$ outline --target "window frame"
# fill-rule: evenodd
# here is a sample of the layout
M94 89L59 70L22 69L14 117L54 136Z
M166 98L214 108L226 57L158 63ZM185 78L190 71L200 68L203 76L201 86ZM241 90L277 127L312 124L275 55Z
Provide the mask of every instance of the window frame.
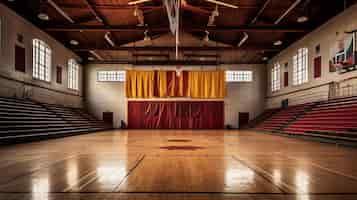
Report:
M43 81L48 83L51 82L52 61L52 50L48 44L42 40L36 38L32 40L32 65L33 63L32 70L32 77L36 80L38 80Z
M228 83L249 83L253 82L253 71L251 70L226 70L225 74L226 76L226 80L224 80Z
M75 59L72 58L68 60L67 65L67 87L68 89L78 91L79 89L79 65Z
M97 82L117 82L121 83L125 82L126 78L126 71L124 70L98 70L96 74L97 78ZM111 73L113 74L110 74Z
M296 86L301 85L308 82L309 80L309 53L308 48L304 47L303 48L299 48L297 52L293 57L292 59L293 63L293 86Z
M271 69L271 90L272 92L276 92L280 90L281 88L281 67L280 63L276 62L278 63L275 63Z

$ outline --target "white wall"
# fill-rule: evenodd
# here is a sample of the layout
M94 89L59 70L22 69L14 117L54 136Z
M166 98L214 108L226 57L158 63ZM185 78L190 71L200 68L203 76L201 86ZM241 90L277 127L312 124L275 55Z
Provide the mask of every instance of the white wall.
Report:
M65 47L50 36L33 25L0 3L1 35L0 58L0 96L16 97L22 97L24 92L22 91L26 90L32 99L43 102L76 107L82 106L82 68L80 65L79 82L79 91L71 90L67 88L67 65L68 59L73 58L79 61L79 57ZM32 41L35 37L46 42L52 50L52 59L51 82L47 82L35 80L32 77ZM26 73L15 71L14 63L15 59L15 43L26 48ZM56 66L62 66L62 84L56 84ZM23 44L17 43L17 34L20 34L24 36L24 40Z
M88 108L92 114L101 119L103 112L108 111L114 112L114 126L119 127L121 119L127 122L127 99L125 96L124 87L124 83L112 82L96 82L97 77L96 76L98 70L119 70L132 69L134 66L126 65L89 64L85 66L85 101ZM237 127L238 121L238 112L249 112L251 120L264 110L264 95L266 79L265 70L265 65L221 65L217 68L223 69L232 69L253 70L253 82L249 83L229 83L227 86L227 97L224 99L225 103L225 124L233 125L233 127ZM211 69L216 69L218 66L207 66L203 67L187 66L183 70L198 69L206 70ZM135 69L158 69L175 70L172 68L163 66L159 67L139 66L141 67L136 66Z
M345 11L332 19L300 40L296 42L280 53L269 61L267 72L268 77L267 98L267 107L269 108L281 106L280 105L281 100L289 98L289 104L298 104L327 99L328 97L328 85L324 85L323 85L335 80L337 82L357 75L357 71L340 75L338 72L329 72L329 68L330 50L335 44L337 38L336 33L343 34L345 31L357 29L357 4L349 8ZM293 70L292 58L294 54L296 54L298 48L301 48L306 46L309 50L309 82L298 86L292 86L293 78L292 72ZM271 91L271 69L274 63L279 62L281 66L281 90L273 93ZM313 79L313 62L315 57L318 57L315 53L315 48L319 43L321 50L320 54L322 58L322 73L321 78ZM284 88L283 83L284 63L289 62L288 72L289 70L289 86ZM324 86L302 91L304 89L319 86L320 85Z

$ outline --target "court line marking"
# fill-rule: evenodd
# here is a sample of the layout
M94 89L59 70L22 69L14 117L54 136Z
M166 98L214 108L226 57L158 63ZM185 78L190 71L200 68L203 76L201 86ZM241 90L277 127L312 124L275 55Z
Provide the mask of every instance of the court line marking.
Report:
M281 180L277 181L279 182L274 181L274 179L272 175L267 171L257 166L248 163L250 162L245 159L243 160L238 158L234 155L232 155L232 158L247 167L254 171L257 174L268 181L275 186L285 194L286 193L290 193L292 192L296 194L297 192L296 188L293 186ZM290 192L287 192L288 191Z
M79 179L77 182L70 186L64 189L63 192L65 193L69 192L70 193L73 188L73 187L78 186L78 189L76 190L80 191L82 190L89 185L99 178L100 177L96 174L97 172L97 170L92 170L87 174ZM133 167L131 167L122 179L119 184L120 185L130 174L138 165L145 157L145 155L141 155L134 163L135 163ZM117 186L113 188L115 189L119 186ZM92 176L94 177L91 177ZM92 178L89 178L90 177Z
M88 170L88 172L74 183L70 185L66 188L61 191L66 192L68 192L72 190L73 188L73 187L77 186L83 181L89 177L96 173L96 170Z
M145 154L140 157L139 158L136 162L134 166L130 168L126 174L120 182L114 189L113 191L115 191L119 190L119 192L121 192L120 189L121 184L125 181L127 180L127 179L136 168L141 164L144 159L145 159L146 155Z
M297 161L304 162L306 164L322 169L333 174L345 177L351 179L355 181L357 181L357 177L353 176L354 175L349 175L339 171L325 167L312 161L307 161L301 160L297 158L290 156L286 156L286 155L284 156L288 158L289 159L295 160Z

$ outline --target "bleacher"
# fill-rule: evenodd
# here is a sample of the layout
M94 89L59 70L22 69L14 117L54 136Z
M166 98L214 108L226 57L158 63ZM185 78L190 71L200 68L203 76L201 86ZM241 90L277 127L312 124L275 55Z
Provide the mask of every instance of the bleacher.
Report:
M291 122L304 113L305 113L306 110L310 109L312 104L304 104L302 105L292 106L285 109L282 109L275 113L269 118L265 120L256 126L255 130L268 131L272 131L270 132L276 131L280 131Z
M46 138L59 137L91 132L110 129L110 125L98 120L81 109L77 108L72 108L55 105L40 103L29 100L22 99L8 98L0 97L0 142L18 142L39 139Z
M250 128L256 127L259 123L260 124L269 118L274 114L280 111L280 108L275 108L277 109L268 109L266 110L254 119L249 121L248 126Z
M255 127L256 130L285 133L291 135L315 137L339 141L348 141L353 142L357 141L357 97L349 97L343 98L336 99L289 107L274 114L263 122Z

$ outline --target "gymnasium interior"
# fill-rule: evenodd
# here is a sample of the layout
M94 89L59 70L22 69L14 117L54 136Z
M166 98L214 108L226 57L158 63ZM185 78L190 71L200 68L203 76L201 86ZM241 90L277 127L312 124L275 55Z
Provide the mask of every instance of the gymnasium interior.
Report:
M72 0L0 0L0 200L357 200L357 115L357 0Z

